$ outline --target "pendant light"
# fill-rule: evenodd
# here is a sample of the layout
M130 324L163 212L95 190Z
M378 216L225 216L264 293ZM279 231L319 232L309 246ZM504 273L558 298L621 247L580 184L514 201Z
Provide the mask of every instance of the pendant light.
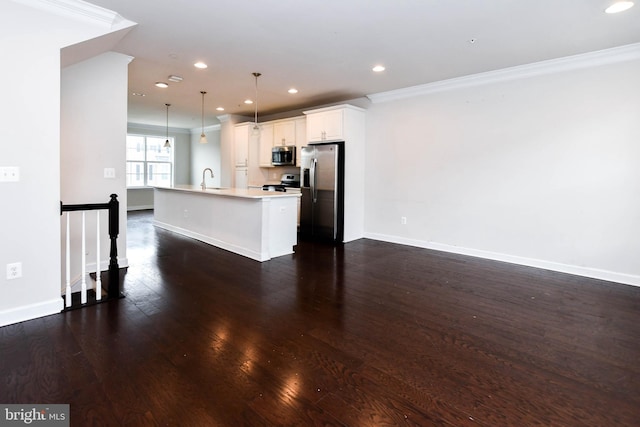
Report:
M167 103L165 104L166 108L166 140L163 147L166 148L171 148L171 145L169 139L169 108L171 104Z
M202 131L200 137L199 143L202 144L206 144L207 140L204 131L204 96L206 93L205 91L201 91L202 97Z
M255 106L254 121L254 125L252 131L253 135L259 135L260 132L260 128L258 124L258 77L261 76L261 73L255 72L251 74L255 77L255 100L254 102Z

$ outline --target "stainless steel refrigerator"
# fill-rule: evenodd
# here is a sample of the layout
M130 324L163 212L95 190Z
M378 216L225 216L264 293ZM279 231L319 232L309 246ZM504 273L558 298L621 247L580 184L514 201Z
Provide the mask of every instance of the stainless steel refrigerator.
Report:
M344 142L333 142L327 143L311 144L301 149L301 192L300 231L301 237L336 242L343 242L344 212Z

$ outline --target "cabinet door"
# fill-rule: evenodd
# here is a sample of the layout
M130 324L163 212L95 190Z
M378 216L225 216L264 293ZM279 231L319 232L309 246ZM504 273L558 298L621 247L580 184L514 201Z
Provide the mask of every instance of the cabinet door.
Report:
M343 110L335 110L324 112L324 126L325 138L323 139L330 140L336 140L343 139Z
M296 129L296 121L292 120L280 122L274 124L274 136L273 141L274 145L295 145Z
M248 169L246 168L236 168L235 173L235 188L240 188L244 189L248 188Z
M259 143L259 167L272 167L272 148L274 144L274 125L268 124L262 124L261 127Z
M338 140L343 139L343 109L336 109L307 115L307 138L309 142L314 142L328 140Z
M307 145L306 124L306 118L302 117L295 120L296 124L296 140L295 138L296 144L296 166L300 166L301 152L301 148Z
M250 128L249 124L243 124L235 127L234 132L235 167L248 167L249 138L249 134Z
M323 141L324 130L323 117L323 113L316 113L307 115L306 125L307 131L307 141L312 142L319 141Z

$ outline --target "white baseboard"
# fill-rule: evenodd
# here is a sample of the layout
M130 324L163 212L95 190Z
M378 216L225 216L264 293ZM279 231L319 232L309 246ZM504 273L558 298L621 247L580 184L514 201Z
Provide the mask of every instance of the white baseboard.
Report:
M142 205L138 206L127 206L127 211L132 211L149 210L153 210L154 206L152 205Z
M211 245L246 257L261 262L269 260L271 257L263 257L261 253L251 249L243 247L221 240L217 239L195 232L154 220L152 225L201 241Z
M640 276L592 268L559 263L551 261L529 258L469 248L455 246L433 242L405 238L397 236L375 233L365 233L365 237L370 239L447 252L522 265L581 276L635 286L640 286Z
M64 303L61 297L59 297L54 299L11 309L4 311L0 311L0 327L33 319L59 313L64 309Z

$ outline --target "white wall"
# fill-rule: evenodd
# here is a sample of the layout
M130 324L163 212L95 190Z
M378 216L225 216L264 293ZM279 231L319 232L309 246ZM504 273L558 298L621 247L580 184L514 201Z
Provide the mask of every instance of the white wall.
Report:
M191 133L189 129L177 128L169 127L169 135L174 138L174 185L186 185L191 183ZM127 210L153 209L153 189L149 188L131 189L127 190L128 197ZM127 127L127 133L132 134L158 136L166 137L166 127L162 127L142 124L129 123Z
M60 48L107 33L111 29L82 23L73 19L42 12L25 5L0 1L0 50L6 60L0 68L0 77L4 83L2 107L0 111L4 125L0 127L0 149L2 166L16 166L20 168L20 182L0 183L0 197L4 202L0 214L0 271L4 272L7 263L22 262L22 278L7 281L5 274L0 274L0 326L58 312L62 307L60 282Z
M629 58L609 59L586 67L583 60L577 70L564 66L555 71L530 73L498 73L478 79L478 83L441 85L412 97L375 99L367 114L366 235L373 238L492 258L632 284L640 285L640 126L640 48L634 47ZM407 217L407 225L401 225L402 216Z
M190 129L169 128L169 135L174 137L174 174L174 185L200 185L202 178L202 172L204 168L209 167L215 172L213 180L207 173L207 186L220 186L221 178L221 167L220 152L221 142L219 125L205 127L208 144L199 144L201 128L189 130ZM153 194L153 189L131 189L127 191L129 197L128 210L152 209L154 201ZM130 123L128 127L128 133L132 134L166 136L166 128L156 126Z
M222 179L221 146L221 125L213 125L205 128L205 135L207 139L207 144L199 144L201 132L201 128L192 130L190 140L191 151L189 184L194 185L200 185L202 181L202 176L204 168L212 168L214 175L213 179L207 171L206 178L206 185L210 187L220 187Z
M61 76L61 150L60 154L61 174L60 181L61 199L64 204L107 203L111 194L117 194L120 205L119 216L118 256L120 268L128 265L126 253L126 214L127 198L125 172L128 67L131 57L113 52L108 52L63 69ZM80 279L81 259L81 213L71 213L71 277L76 280ZM95 237L95 212L87 213L87 252L88 271L95 271L96 258ZM101 271L106 270L109 262L108 215L104 210L101 214ZM116 172L115 179L104 178L104 168L114 168ZM67 212L61 219L63 224L66 220Z

